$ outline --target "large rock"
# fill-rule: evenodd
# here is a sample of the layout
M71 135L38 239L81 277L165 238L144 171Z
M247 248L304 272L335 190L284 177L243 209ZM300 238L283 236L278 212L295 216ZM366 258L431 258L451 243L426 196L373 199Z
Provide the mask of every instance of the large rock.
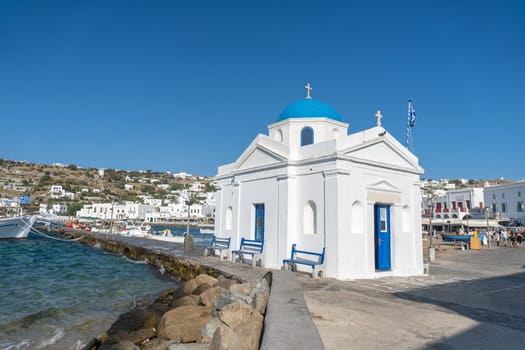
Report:
M232 292L230 291L223 291L220 296L217 297L214 302L214 305L217 310L221 310L223 308L227 305L233 303L233 302L238 300L242 301L247 304L251 304L254 300L252 298L241 293Z
M129 340L134 343L134 344L139 345L145 341L155 337L156 335L156 328L146 328L135 331L129 333Z
M207 323L202 329L201 332L201 337L200 342L203 343L210 343L217 328L222 327L226 327L226 325L217 317L215 317L210 320Z
M184 344L174 344L169 346L167 350L208 350L211 346L208 344L194 343L188 343Z
M175 342L174 340L170 340L163 338L155 338L141 346L141 350L167 350L171 344L174 344Z
M199 285L198 287L193 290L192 295L199 295L208 289L212 288L213 287L206 283Z
M249 319L241 324L235 328L235 333L242 339L245 346L243 349L250 350L259 350L260 338L264 319L259 313L255 312L250 315Z
M230 279L226 279L225 277L221 276L220 275L219 281L215 286L218 287L228 290L230 287L231 286L238 283L236 280Z
M191 295L196 288L203 284L207 284L211 286L214 286L218 281L217 279L211 276L205 274L201 274L196 277L186 282L183 290L185 295Z
M120 315L107 332L108 337L106 343L113 344L126 340L134 342L135 340L131 335L135 332L144 329L151 329L156 327L161 318L162 314L157 310L153 308L144 309L134 310ZM142 334L138 334L137 337L142 337Z
M269 299L269 295L268 291L262 291L262 290L256 292L254 298L254 308L262 315L266 314L265 313L266 307L268 303Z
M120 315L113 325L112 325L108 331L108 335L115 331L125 330L126 331L134 331L143 328L148 328L155 327L159 321L161 316L159 313L154 310L150 309L141 309L137 310L134 310Z
M248 320L253 312L252 307L239 300L227 305L219 312L219 316L220 320L233 329L237 327L242 323Z
M243 294L247 296L249 296L251 292L254 287L251 283L246 282L244 283L240 283L231 285L229 289L231 291L234 293L238 293Z
M198 305L200 300L200 296L196 295L187 295L189 296L184 296L177 299L173 302L173 306L174 308L182 306L193 305Z
M259 349L260 338L263 322L263 317L256 312L253 312L247 320L234 329L224 325L219 326L214 334L210 346L210 350L235 350L239 349L248 350L255 350Z
M96 350L100 346L100 342L97 338L93 338L81 349L84 350Z
M245 345L239 335L232 330L231 328L227 327L218 328L213 337L212 341L210 345L210 350L236 350L245 349Z
M158 326L157 336L162 337L180 342L195 342L199 340L201 336L201 330L212 317L212 307L189 305L187 306L182 306L169 311L163 316Z
M125 340L116 344L111 347L111 350L140 350L140 348L130 341Z
M171 289L164 292L155 300L154 304L159 304L170 305L173 300L182 295L182 288L179 288L175 289Z
M215 299L222 293L222 289L218 287L214 287L208 289L202 293L200 295L200 303L206 306L213 306Z

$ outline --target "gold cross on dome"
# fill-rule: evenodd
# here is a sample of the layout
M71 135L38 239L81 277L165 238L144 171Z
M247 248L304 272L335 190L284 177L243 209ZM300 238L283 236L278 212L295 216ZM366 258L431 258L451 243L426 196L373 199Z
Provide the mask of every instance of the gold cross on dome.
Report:
M376 114L375 115L377 119L377 126L381 126L381 120L383 117L381 114L380 110L377 110Z
M305 86L306 91L307 89L307 94L306 99L310 99L312 98L311 95L312 86L311 88L310 83L307 83Z

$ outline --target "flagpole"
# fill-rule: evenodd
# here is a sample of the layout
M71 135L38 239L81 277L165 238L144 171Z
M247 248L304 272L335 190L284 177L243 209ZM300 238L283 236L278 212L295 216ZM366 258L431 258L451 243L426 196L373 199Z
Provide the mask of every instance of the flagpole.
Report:
M410 150L411 146L411 129L410 125L411 119L411 109L412 101L410 100L408 100L408 107L407 120L406 139L406 148Z

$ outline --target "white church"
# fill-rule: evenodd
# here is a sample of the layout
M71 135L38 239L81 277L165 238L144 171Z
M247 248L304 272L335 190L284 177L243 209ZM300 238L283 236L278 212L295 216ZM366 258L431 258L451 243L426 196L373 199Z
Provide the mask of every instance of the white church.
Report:
M268 135L259 134L244 151L236 161L218 168L217 182L215 230L218 236L231 237L231 249L238 249L242 238L264 240L263 263L266 268L281 268L283 259L290 258L292 244L297 244L297 249L320 252L325 248L324 276L341 279L373 278L387 276L423 275L421 217L420 176L423 172L416 157L381 126L381 113L377 111L375 126L360 132L348 134L349 126L331 106L311 98L309 83L306 98L290 105L282 112L276 121L268 126ZM308 266L304 271L312 271Z

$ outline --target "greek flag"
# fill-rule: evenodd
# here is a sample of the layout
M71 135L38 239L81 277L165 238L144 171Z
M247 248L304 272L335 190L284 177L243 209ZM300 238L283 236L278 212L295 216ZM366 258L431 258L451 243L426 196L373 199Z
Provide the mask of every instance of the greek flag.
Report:
M31 197L27 195L23 195L19 197L19 204L22 205L29 205L31 202Z
M415 125L416 120L416 116L415 109L411 107L409 113L409 123L410 127L414 127Z

